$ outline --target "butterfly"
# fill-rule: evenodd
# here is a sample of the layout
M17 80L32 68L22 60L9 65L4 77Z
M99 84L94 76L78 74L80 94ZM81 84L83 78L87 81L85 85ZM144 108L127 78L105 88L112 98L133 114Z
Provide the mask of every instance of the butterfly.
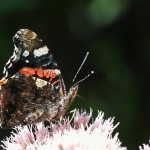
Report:
M55 120L65 115L66 112L70 106L77 94L79 82L75 84L67 91L59 68L51 53L51 50L47 47L36 33L31 30L27 29L20 29L13 38L14 48L13 54L5 65L3 75L4 73L4 77L0 80L0 126L3 128L9 128L13 127L17 125L23 125L34 124L42 121L49 120Z

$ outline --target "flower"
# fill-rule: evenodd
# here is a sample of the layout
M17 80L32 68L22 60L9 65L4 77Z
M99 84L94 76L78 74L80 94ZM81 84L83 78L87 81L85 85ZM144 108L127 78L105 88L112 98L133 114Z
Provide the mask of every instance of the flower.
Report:
M142 146L139 146L139 149L142 150L150 150L150 142L149 140L149 145L147 144L143 144L143 149Z
M91 109L89 114L85 111L74 110L72 114L72 118L60 118L60 120L54 123L50 122L50 126L46 126L42 123L39 123L35 125L25 126L17 126L14 128L15 132L12 132L11 136L2 141L3 145L0 145L6 150L51 150L49 149L56 150L110 150L126 150L126 148L125 147L121 147L121 143L119 139L118 138L118 133L114 134L113 132L116 127L117 127L119 123L113 126L114 118L108 118L107 120L103 120L104 114L103 112L98 112L98 115L94 121L91 124L90 121L92 117L92 111Z

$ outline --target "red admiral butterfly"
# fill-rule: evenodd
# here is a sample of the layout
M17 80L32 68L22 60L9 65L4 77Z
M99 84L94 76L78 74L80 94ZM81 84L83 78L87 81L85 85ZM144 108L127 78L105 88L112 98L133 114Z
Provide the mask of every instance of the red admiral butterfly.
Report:
M32 124L43 121L48 120L54 120L59 118L64 115L76 96L78 88L78 82L71 87L67 93L67 91L60 71L50 51L46 45L44 45L42 41L36 33L28 29L20 29L13 38L14 46L14 50L13 54L10 58L6 64L4 68L4 78L0 82L0 126L4 128L12 127L19 124L23 125Z

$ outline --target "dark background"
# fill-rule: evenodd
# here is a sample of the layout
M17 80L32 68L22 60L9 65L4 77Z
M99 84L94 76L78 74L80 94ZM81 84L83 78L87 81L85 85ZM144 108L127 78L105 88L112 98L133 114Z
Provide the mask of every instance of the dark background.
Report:
M129 147L127 149L138 149L138 146L148 142L150 138L150 55L150 0L65 0L61 1L55 0L47 0L43 1L39 0L0 0L0 76L2 77L3 66L12 54L13 50L13 45L12 38L17 31L21 28L29 28L39 34L39 35L51 50L61 69L66 84L68 88L72 85L73 74L76 72L82 61L87 51L91 52L79 75L78 80L87 75L91 70L95 70L95 74L85 81L81 83L77 98L73 104L71 109L76 108L81 108L90 110L90 106L94 111L95 117L98 109L104 112L106 118L115 116L115 123L120 122L119 127L114 131L119 132L119 137L123 144L121 145ZM0 135L1 139L5 138L8 134L10 130L0 130Z

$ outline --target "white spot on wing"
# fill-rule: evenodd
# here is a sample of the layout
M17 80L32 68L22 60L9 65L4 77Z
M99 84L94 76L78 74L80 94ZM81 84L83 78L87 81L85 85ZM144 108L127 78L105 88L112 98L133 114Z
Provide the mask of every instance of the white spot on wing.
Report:
M10 68L12 67L12 63L7 67Z
M26 63L29 63L29 60L25 60Z
M47 46L45 46L38 49L35 49L34 52L33 52L35 57L40 57L40 56L48 54L49 48L48 50Z
M36 86L40 88L41 88L46 85L47 85L48 82L37 78L36 81Z
M7 63L6 64L6 65L10 64L10 58ZM11 58L13 59L13 55Z
M5 77L9 76L8 75L8 71L5 72Z
M6 72L6 68L4 66L3 74L7 73Z
M19 59L16 54L15 54L13 59L11 60L15 62L16 61Z
M54 87L57 89L59 89L59 85Z
M43 46L45 47L39 48L39 51L43 54L41 55L46 55L48 53L49 49L48 50L47 46Z
M61 74L60 70L56 69L55 68L55 72L57 75Z
M23 55L25 57L27 57L29 55L29 51L28 50L24 50Z
M43 55L38 51L40 50L35 49L33 53L34 53L34 57L39 57Z

